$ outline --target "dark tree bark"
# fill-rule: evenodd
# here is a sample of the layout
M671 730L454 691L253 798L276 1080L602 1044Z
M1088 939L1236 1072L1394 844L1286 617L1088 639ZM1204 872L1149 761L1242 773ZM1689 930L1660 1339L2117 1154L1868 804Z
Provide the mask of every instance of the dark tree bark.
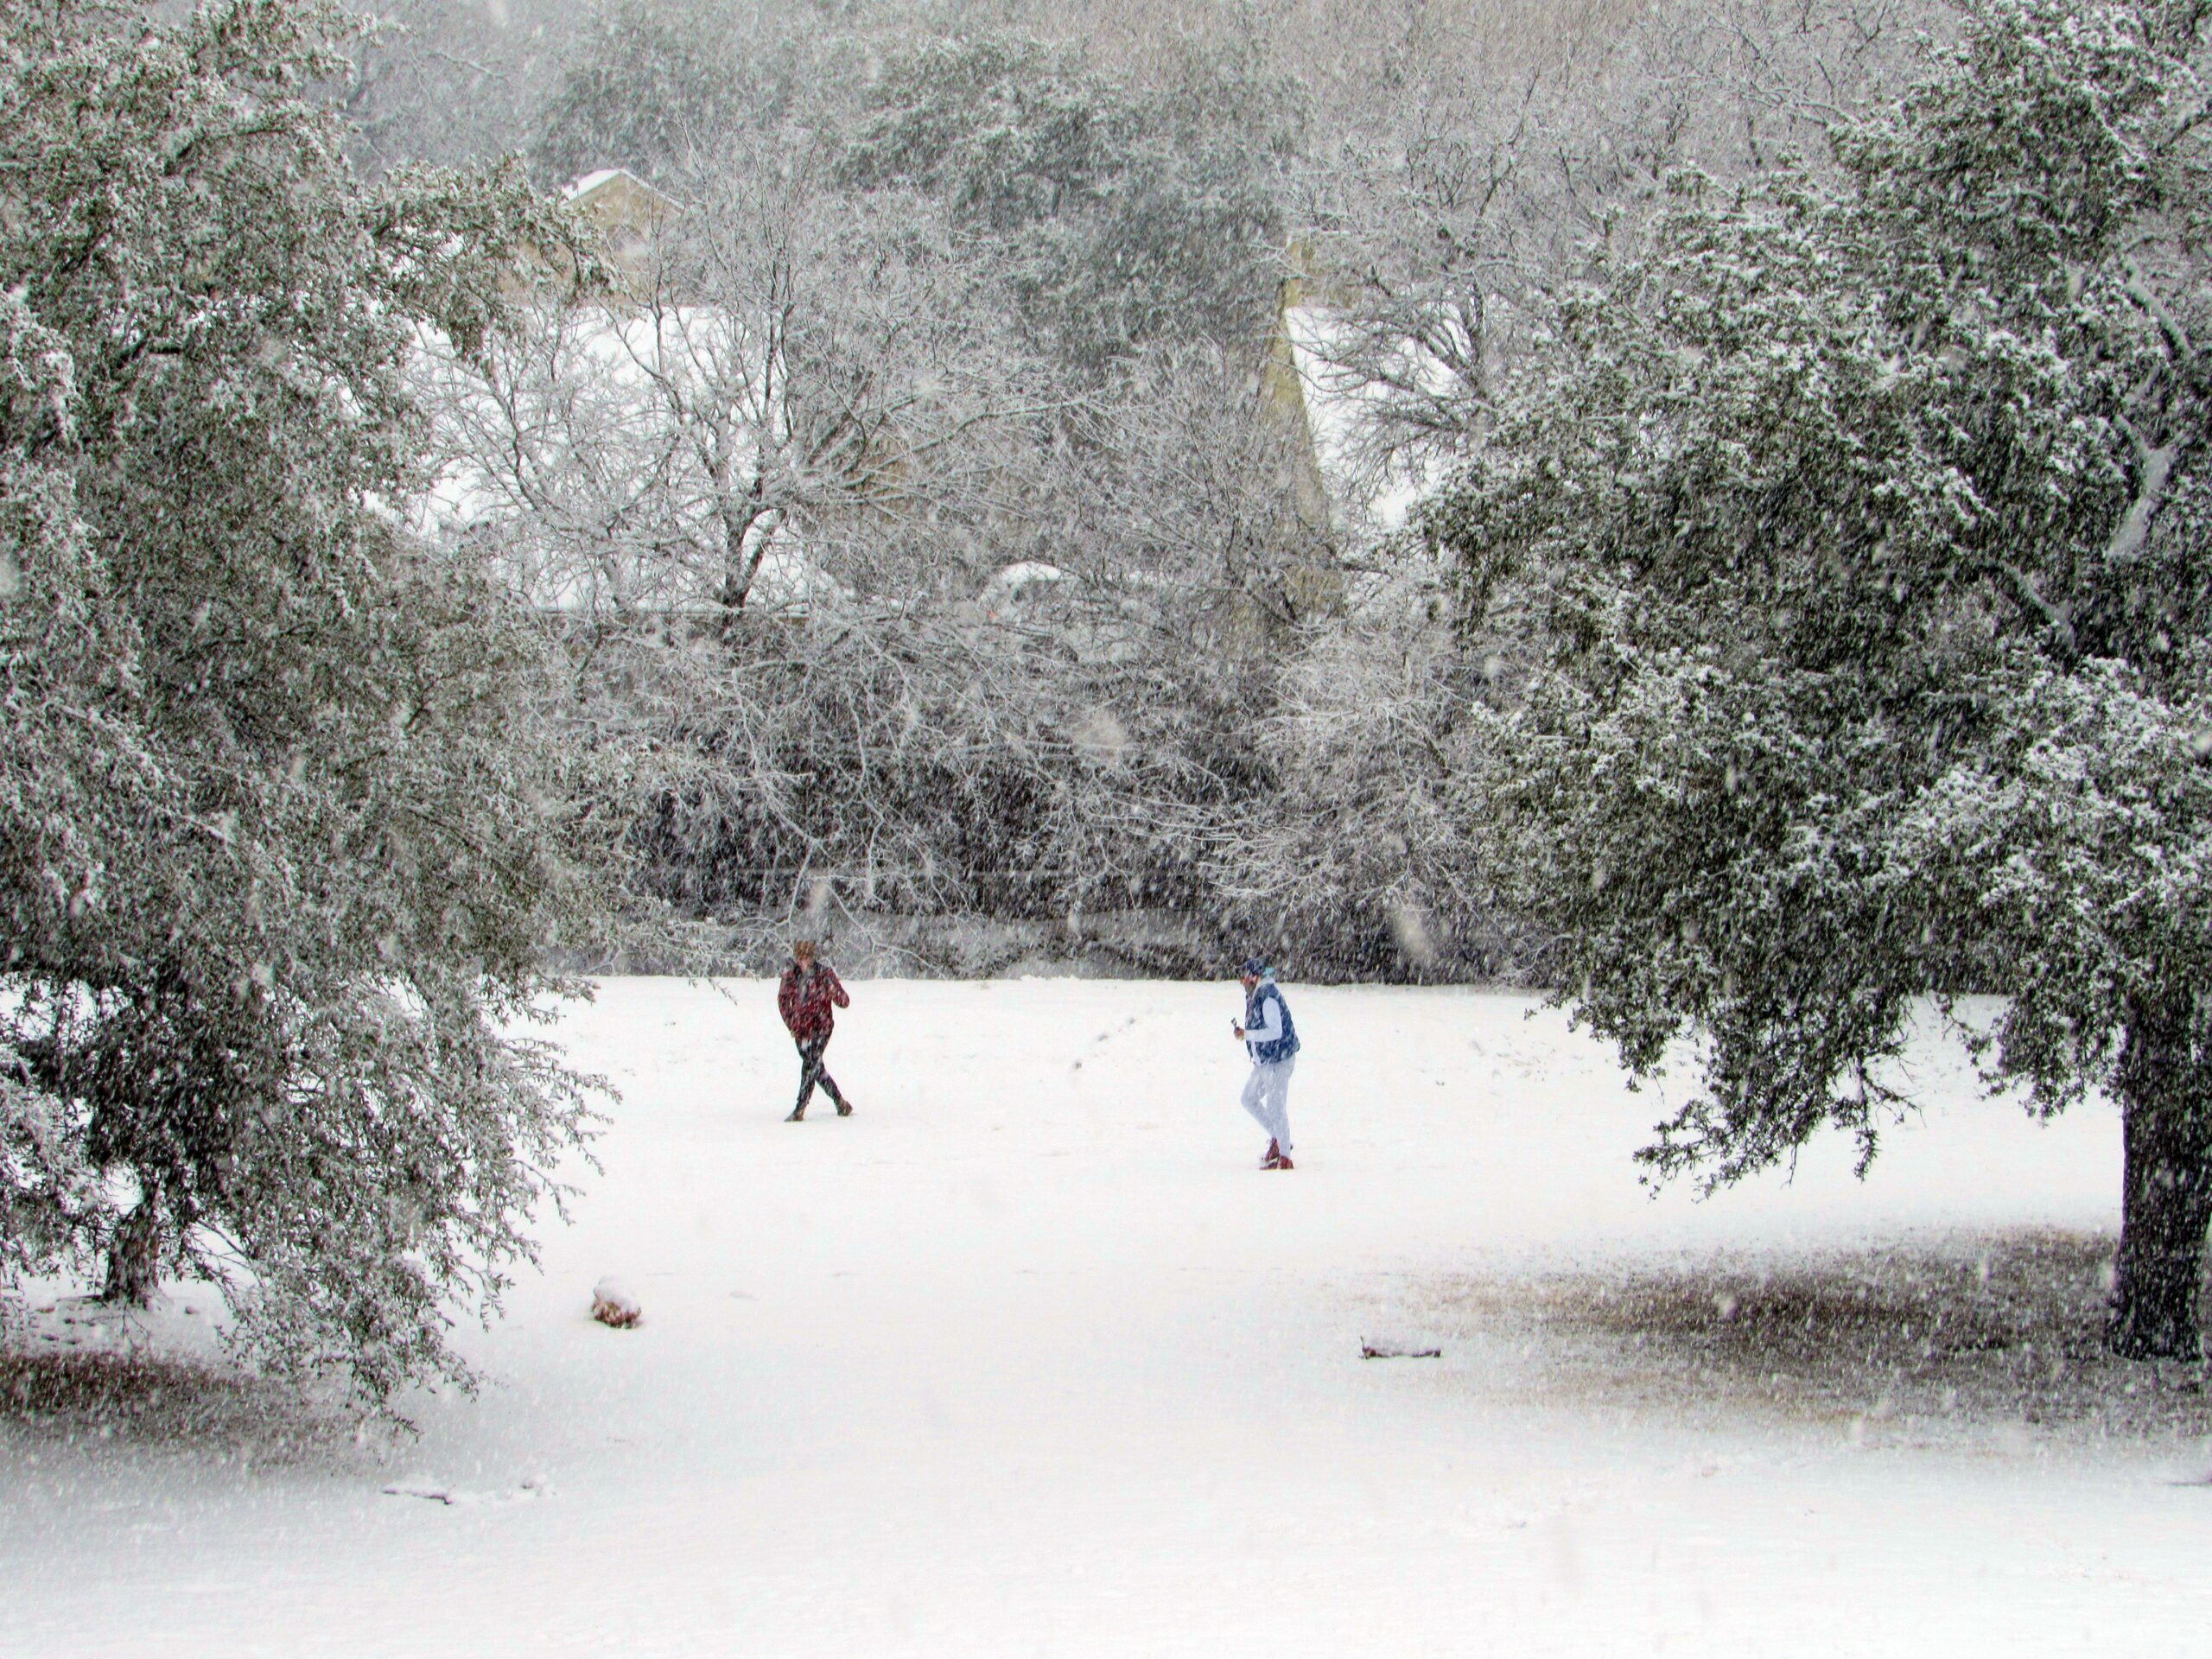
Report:
M143 1307L149 1306L157 1287L161 1233L157 1206L151 1194L143 1197L118 1226L109 1243L107 1280L102 1293L103 1300L123 1306Z
M2199 1303L2208 1224L2212 1224L2212 1102L2192 1042L2188 998L2139 1006L2130 1026L2119 1080L2123 1115L2124 1163L2123 1224L2107 1342L2115 1353L2127 1358L2201 1358Z

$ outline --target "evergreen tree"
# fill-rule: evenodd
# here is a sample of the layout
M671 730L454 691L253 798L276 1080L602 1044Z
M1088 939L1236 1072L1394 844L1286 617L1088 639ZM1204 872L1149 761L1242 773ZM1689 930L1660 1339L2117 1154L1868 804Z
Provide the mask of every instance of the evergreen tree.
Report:
M1619 228L1558 318L1558 349L1519 382L1478 467L1434 508L1432 530L1459 555L1470 626L1510 595L1541 602L1544 656L1525 693L1489 715L1477 832L1512 901L1560 935L1567 996L1639 1073L1657 1071L1678 1038L1695 1039L1704 1084L1643 1155L1661 1175L1697 1170L1712 1185L1787 1159L1826 1125L1856 1135L1863 1167L1910 1094L1899 1061L1916 999L1984 987L2007 999L1976 1045L1990 1086L2018 1088L2041 1115L2107 1089L2125 1114L2125 1220L2110 1338L2121 1354L2193 1357L2212 1172L2212 474L2195 238L2204 213L2198 5L1989 0L1900 104L1838 134L1834 169L1795 168L1732 194L1684 175L1645 238Z
M603 167L623 167L667 187L721 151L740 132L773 126L788 111L803 73L821 67L806 63L808 44L799 21L747 0L607 0L578 29L561 70L537 115L533 160L543 182L553 187Z
M6 0L0 76L0 285L7 376L0 420L0 917L7 944L0 1020L0 1225L16 1268L104 1245L111 1295L142 1300L164 1267L206 1274L224 1284L245 1351L282 1368L339 1361L372 1398L425 1372L460 1372L442 1338L455 1298L488 1308L528 1239L520 1229L588 1122L585 1088L548 1047L507 1034L563 986L541 966L548 941L589 925L597 881L562 767L522 716L537 669L532 638L499 587L457 556L431 555L408 528L427 429L408 392L407 364L423 328L476 350L494 324L512 250L560 233L516 179L403 170L370 188L348 172L342 127L308 96L341 68L353 24L324 0L211 0L182 22L161 7Z
M1300 88L1263 67L1254 48L1187 50L1154 86L1135 86L1088 68L1078 54L1020 36L987 35L931 42L896 54L871 86L849 138L842 177L853 188L912 188L944 200L963 231L987 238L1017 287L1027 327L1070 365L1091 372L1147 344L1205 339L1249 356L1265 343L1278 290L1284 226L1278 174L1303 140L1306 112Z

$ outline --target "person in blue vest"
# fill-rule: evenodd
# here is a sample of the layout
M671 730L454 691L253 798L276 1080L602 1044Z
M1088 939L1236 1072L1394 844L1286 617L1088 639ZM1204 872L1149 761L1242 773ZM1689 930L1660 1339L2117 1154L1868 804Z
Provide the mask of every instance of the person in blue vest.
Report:
M1243 1022L1232 1024L1236 1037L1245 1043L1254 1065L1243 1093L1243 1105L1271 1136L1262 1168L1287 1170L1293 1168L1291 1136L1287 1116L1287 1093L1300 1045L1287 1006L1265 961L1255 957L1244 963L1240 979L1247 999Z

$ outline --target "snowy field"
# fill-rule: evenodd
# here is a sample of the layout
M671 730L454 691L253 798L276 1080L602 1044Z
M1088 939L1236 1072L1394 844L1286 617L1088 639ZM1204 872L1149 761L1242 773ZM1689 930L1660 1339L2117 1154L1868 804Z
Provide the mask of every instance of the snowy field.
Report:
M861 983L830 1056L859 1112L782 1123L796 1067L766 985L616 981L565 1027L578 1059L622 1090L570 1228L545 1226L544 1269L518 1287L503 1324L465 1343L488 1379L478 1399L416 1398L419 1439L288 1452L265 1427L209 1437L0 1419L0 1652L10 1655L1738 1655L2201 1653L2212 1618L2212 1485L2192 1435L1923 1416L1876 1397L1798 1408L1737 1375L1703 1395L1695 1371L1574 1380L1609 1351L1544 1322L1543 1306L1721 1259L1760 1283L1758 1264L1977 1251L2031 1229L2075 1241L2115 1224L2119 1155L2113 1117L2094 1109L2044 1128L1971 1096L1958 1058L1931 1040L1917 1065L1939 1110L1895 1135L1864 1188L1836 1142L1796 1172L1708 1201L1642 1192L1629 1159L1663 1103L1627 1090L1607 1055L1521 998L1465 991L1287 988L1306 1046L1291 1097L1299 1169L1262 1174L1255 1128L1236 1107L1236 988L1069 981ZM637 1295L645 1322L614 1332L587 1319L593 1283L612 1273ZM165 1343L206 1325L206 1294L181 1287L156 1321ZM97 1341L107 1327L62 1300L43 1335ZM1440 1358L1362 1359L1362 1344L1441 1347Z

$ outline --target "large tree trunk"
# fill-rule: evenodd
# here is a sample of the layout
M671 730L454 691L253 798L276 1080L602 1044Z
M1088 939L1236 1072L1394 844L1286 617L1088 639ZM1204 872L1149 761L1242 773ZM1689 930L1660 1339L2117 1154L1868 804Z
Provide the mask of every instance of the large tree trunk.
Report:
M101 1299L111 1303L137 1307L149 1306L158 1286L160 1224L155 1199L149 1192L137 1204L116 1229L108 1248L108 1274Z
M2212 1220L2212 1103L2193 1049L2189 1000L2138 1006L2128 1033L2119 1081L2123 1116L2124 1162L2123 1224L2107 1342L2116 1354L2128 1357L2201 1358L2199 1300L2208 1225Z

